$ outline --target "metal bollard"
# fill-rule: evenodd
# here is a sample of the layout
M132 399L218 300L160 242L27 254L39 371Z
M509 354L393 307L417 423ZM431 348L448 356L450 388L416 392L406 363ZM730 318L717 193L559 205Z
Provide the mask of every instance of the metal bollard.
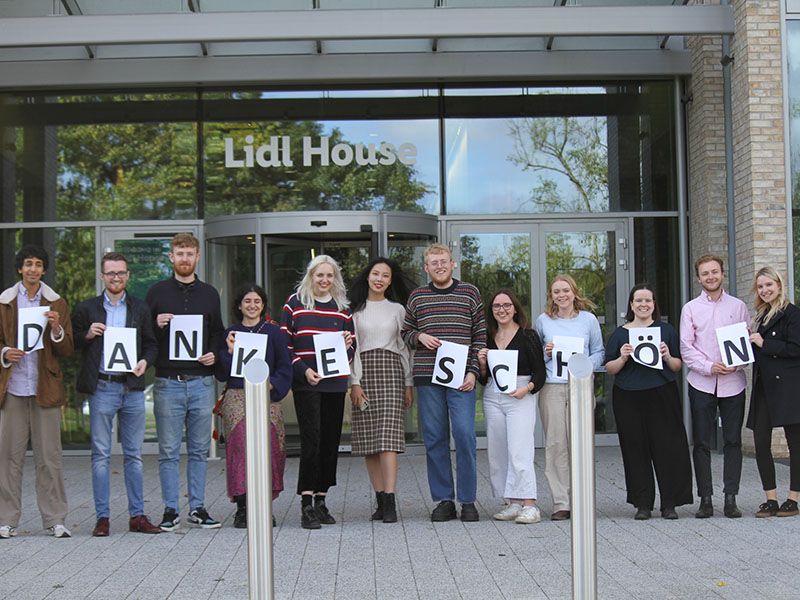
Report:
M249 583L249 598L253 600L272 599L274 595L271 488L271 450L269 408L269 368L265 360L253 358L246 365L243 371L245 382L246 422L247 514L248 531Z
M593 363L585 354L575 354L568 360L570 405L571 503L573 598L581 600L597 600L597 595L595 463L594 442L594 414Z

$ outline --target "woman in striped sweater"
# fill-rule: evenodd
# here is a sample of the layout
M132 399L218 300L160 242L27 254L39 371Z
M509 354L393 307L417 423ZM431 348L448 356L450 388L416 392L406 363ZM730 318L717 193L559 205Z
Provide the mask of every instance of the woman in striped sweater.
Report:
M355 350L354 327L339 266L334 259L326 255L319 255L309 263L296 292L287 299L282 312L281 328L287 336L294 374L292 389L300 433L301 451L297 491L301 498L301 526L307 529L319 529L322 524L334 524L335 520L328 510L325 501L328 489L336 484L336 471L344 408L348 379L347 375L323 378L318 371L314 348L314 335L340 331L344 337L349 360L353 358Z

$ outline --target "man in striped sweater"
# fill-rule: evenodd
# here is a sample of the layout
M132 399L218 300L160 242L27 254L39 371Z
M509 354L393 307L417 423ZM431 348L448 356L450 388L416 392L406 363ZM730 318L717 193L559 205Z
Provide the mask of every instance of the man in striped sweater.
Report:
M476 465L475 407L475 384L479 369L477 356L479 349L487 345L484 311L479 291L475 286L452 278L454 264L449 248L440 244L433 244L426 249L424 267L431 280L430 284L415 289L409 297L402 334L406 343L416 351L413 371L418 397L419 418L426 448L428 480L433 501L438 503L431 515L431 521L447 521L458 517L454 501L456 497L461 504L461 521L479 521L479 516L475 504L477 482ZM466 371L462 385L457 389L443 386L432 381L437 350L443 340L469 346ZM450 455L448 424L451 424L456 450L457 495L454 486Z

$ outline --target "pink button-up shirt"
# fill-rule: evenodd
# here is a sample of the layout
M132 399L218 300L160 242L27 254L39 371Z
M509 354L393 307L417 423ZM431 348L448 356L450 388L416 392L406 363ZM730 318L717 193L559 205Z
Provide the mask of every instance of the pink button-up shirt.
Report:
M681 358L689 370L687 381L695 389L721 397L730 397L739 394L746 386L746 377L742 367L737 368L736 372L728 375L716 375L711 372L713 363L722 361L716 334L716 328L743 322L750 326L750 316L745 303L723 291L719 299L714 302L704 289L698 297L688 302L681 311L680 334Z

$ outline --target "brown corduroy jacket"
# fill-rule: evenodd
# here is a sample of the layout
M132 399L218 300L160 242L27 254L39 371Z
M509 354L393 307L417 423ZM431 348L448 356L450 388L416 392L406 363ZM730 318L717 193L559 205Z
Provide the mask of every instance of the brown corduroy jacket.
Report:
M36 399L38 405L44 407L57 407L65 404L63 377L58 358L69 356L74 348L71 321L66 301L47 285L42 282L41 306L48 305L50 309L58 312L60 316L60 323L63 329L63 335L59 341L55 342L49 324L45 331L43 342L44 347L40 352L38 362L38 379ZM5 398L12 370L14 365L4 357L7 348L15 348L17 341L17 297L21 281L0 294L0 406Z

